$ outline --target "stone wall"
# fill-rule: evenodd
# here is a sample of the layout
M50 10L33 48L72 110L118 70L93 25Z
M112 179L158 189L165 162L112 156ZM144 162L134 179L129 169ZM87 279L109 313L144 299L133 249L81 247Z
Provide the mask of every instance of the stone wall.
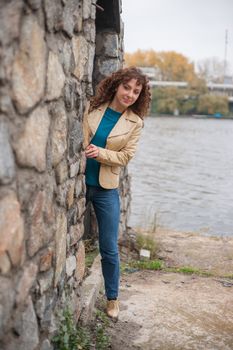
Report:
M93 86L104 76L121 65L123 46L123 25L118 34L112 28L100 28L96 37L96 17L98 13L94 0L0 0L0 193L0 349L15 350L53 349L50 340L56 329L57 311L68 301L78 320L82 307L81 292L85 269L85 251L83 242L85 203L85 182L84 178L85 162L82 146L82 119L86 101L93 93ZM125 170L121 187L122 205L121 232L126 228L129 203L129 187L127 170Z

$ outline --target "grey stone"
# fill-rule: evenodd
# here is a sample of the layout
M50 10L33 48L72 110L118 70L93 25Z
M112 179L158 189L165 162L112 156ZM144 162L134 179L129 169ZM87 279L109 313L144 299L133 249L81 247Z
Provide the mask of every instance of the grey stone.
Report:
M56 216L57 220L57 225L55 241L56 241L56 253L55 272L55 276L54 285L56 286L58 282L63 269L64 269L65 265L66 257L66 245L67 225L67 219L64 213L65 212L59 211Z
M36 349L37 345L39 344L38 327L36 316L31 297L29 297L27 302L27 306L26 309L21 313L23 314L18 314L15 320L14 328L17 333L19 336L17 343L18 343L16 347L17 349L22 350L28 349L32 350Z
M45 293L41 298L36 301L35 308L37 316L40 320L43 318L45 310L46 304L46 298Z
M9 140L9 136L8 131L6 124L1 119L0 121L0 184L6 185L7 184L11 183L15 176L15 171L14 158L13 154Z
M70 123L69 134L69 156L71 159L78 154L81 149L83 140L82 124L76 119L75 119Z
M54 213L53 209L49 209L50 205L50 201L52 200L49 195L46 191L39 191L35 193L29 209L30 225L30 233L27 244L28 246L28 252L29 256L33 256L37 251L49 242L53 235L54 231L52 224L49 229L45 223L46 219L50 224L54 219ZM46 218L47 215L47 220Z
M57 184L61 184L68 179L68 167L67 160L64 158L56 167L55 169L56 179Z
M74 26L74 21L73 14L75 11L75 1L70 0L65 6L63 10L63 30L70 38L73 36Z
M72 276L73 272L76 268L76 258L74 255L69 257L66 260L66 273L68 277Z
M85 0L87 1L83 1L83 19L87 19L91 17L91 9L93 5L92 4L92 0Z
M19 304L25 301L36 278L37 272L39 267L32 262L31 262L24 267L22 275L20 276L18 284L16 288L16 303Z
M70 245L72 246L78 242L82 237L84 233L84 226L82 222L80 223L79 221L79 223L70 227Z
M95 46L91 44L89 46L89 60L87 66L87 81L91 83L92 82L93 68L94 62L95 50Z
M62 15L63 9L61 5L61 3L56 0L44 0L45 13L47 30L50 32L62 30L62 23L63 23L62 19Z
M19 135L18 140L14 143L14 147L16 154L17 160L20 165L36 168L39 172L43 172L46 168L46 152L47 142L49 130L50 120L47 109L46 107L39 107L33 111L30 116L27 120L23 132Z
M0 43L4 45L8 44L13 40L19 37L19 33L20 21L22 13L23 3L23 1L19 0L17 1L2 1L0 5L0 21L1 25L0 38Z
M78 211L77 218L80 219L84 212L86 208L86 198L84 197L79 199L78 200L77 205Z
M83 175L79 175L76 180L75 191L75 197L78 198L83 194L85 189L84 186L85 184L84 177Z
M51 150L52 164L54 167L63 159L65 151L66 151L67 147L67 117L65 111L64 104L62 103L58 103L52 111L53 119L52 129L51 134Z
M80 160L79 160L75 162L70 164L70 177L72 178L76 176L78 174L79 170Z
M120 63L118 59L104 59L99 67L99 69L100 73L104 76L106 76L112 73L113 72L117 71L120 67Z
M27 1L29 5L32 9L33 10L38 10L41 6L41 4L42 0L27 0Z
M39 268L40 272L44 272L50 269L52 265L52 260L54 252L52 247L48 247L42 255L41 254Z
M8 254L6 252L2 252L0 255L0 273L4 274L3 275L8 273L9 272L11 268L11 264Z
M2 337L5 327L8 322L11 315L14 303L15 291L14 293L13 285L13 281L7 278L0 276L0 287L1 285L0 292L0 337Z
M96 37L96 54L98 55L102 55L112 57L118 57L119 48L118 41L118 36L117 34L103 33L98 33Z
M71 46L69 42L65 41L62 51L62 57L63 67L66 75L68 75L71 68L72 52Z
M41 350L53 350L53 347L48 339L45 339L42 343L40 349Z
M74 13L74 32L78 32L77 33L82 31L83 27L83 23L82 10L82 2L79 2L78 7L78 8Z
M50 101L51 100L57 99L61 96L63 87L64 87L65 81L65 76L61 65L59 61L58 56L51 51L49 53L48 63L47 78L47 92L46 99Z
M77 281L80 282L82 281L85 271L85 247L83 241L80 241L78 246L78 250L76 254L76 267L75 276Z
M40 294L43 295L48 289L52 287L53 280L54 276L54 273L52 269L50 271L44 272L39 275L38 279Z
M23 221L20 214L20 205L14 192L10 192L0 200L0 233L1 231L0 240L0 257L3 253L3 255L8 254L12 264L15 266L19 265L22 261L23 247L24 232ZM6 261L2 261L4 264L0 269L3 268L4 270L5 262Z
M72 47L74 55L75 63L75 68L73 72L73 73L79 80L83 79L86 73L86 67L89 57L89 45L87 41L84 36L80 35L77 37L73 37L72 42Z
M96 35L95 23L96 22L92 21L86 20L88 21L84 21L83 28L84 34L86 39L91 42L94 43L95 43Z
M42 97L44 93L45 83L46 61L46 47L44 39L44 32L33 16L26 16L24 19L21 31L21 37L19 50L16 54L13 66L12 83L13 91L13 95L17 108L20 113L25 113L35 105Z

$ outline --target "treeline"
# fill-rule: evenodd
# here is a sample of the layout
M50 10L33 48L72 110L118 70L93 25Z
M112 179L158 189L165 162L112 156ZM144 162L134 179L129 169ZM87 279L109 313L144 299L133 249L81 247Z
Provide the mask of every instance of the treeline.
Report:
M155 80L160 81L183 81L188 83L188 88L162 87L153 88L152 112L157 113L173 114L177 113L186 115L193 114L214 114L218 113L222 115L229 115L229 109L227 97L209 93L206 84L209 79L215 75L215 79L211 80L221 82L222 78L220 68L216 76L217 70L211 73L209 68L211 64L210 58L207 65L203 62L199 63L199 72L195 71L194 63L190 61L187 57L174 51L161 52L157 52L153 50L137 50L135 53L125 53L125 62L127 66L134 65L140 67L153 67L155 72ZM216 63L211 65L216 68ZM213 58L213 64L215 59Z

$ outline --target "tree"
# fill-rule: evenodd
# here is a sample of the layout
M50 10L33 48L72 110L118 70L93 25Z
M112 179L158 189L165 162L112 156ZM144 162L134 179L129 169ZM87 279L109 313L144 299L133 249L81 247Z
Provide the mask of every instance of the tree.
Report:
M226 70L224 73L225 67L224 60L221 60L215 57L211 57L198 61L196 67L197 69L197 73L200 78L205 79L207 83L208 82L223 83L224 79L224 75L227 75L228 73L227 67L229 67L229 62L226 66Z
M220 96L212 94L206 94L201 96L200 97L198 102L197 109L198 113L205 114L212 114L219 113L225 115L229 114L228 102L228 98L224 96Z

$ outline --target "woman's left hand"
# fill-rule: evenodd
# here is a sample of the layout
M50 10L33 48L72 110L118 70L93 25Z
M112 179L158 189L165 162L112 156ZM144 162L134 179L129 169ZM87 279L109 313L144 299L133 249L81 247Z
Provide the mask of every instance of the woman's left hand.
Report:
M93 144L91 144L87 146L85 150L85 154L87 158L95 158L99 155L99 151L98 147Z

